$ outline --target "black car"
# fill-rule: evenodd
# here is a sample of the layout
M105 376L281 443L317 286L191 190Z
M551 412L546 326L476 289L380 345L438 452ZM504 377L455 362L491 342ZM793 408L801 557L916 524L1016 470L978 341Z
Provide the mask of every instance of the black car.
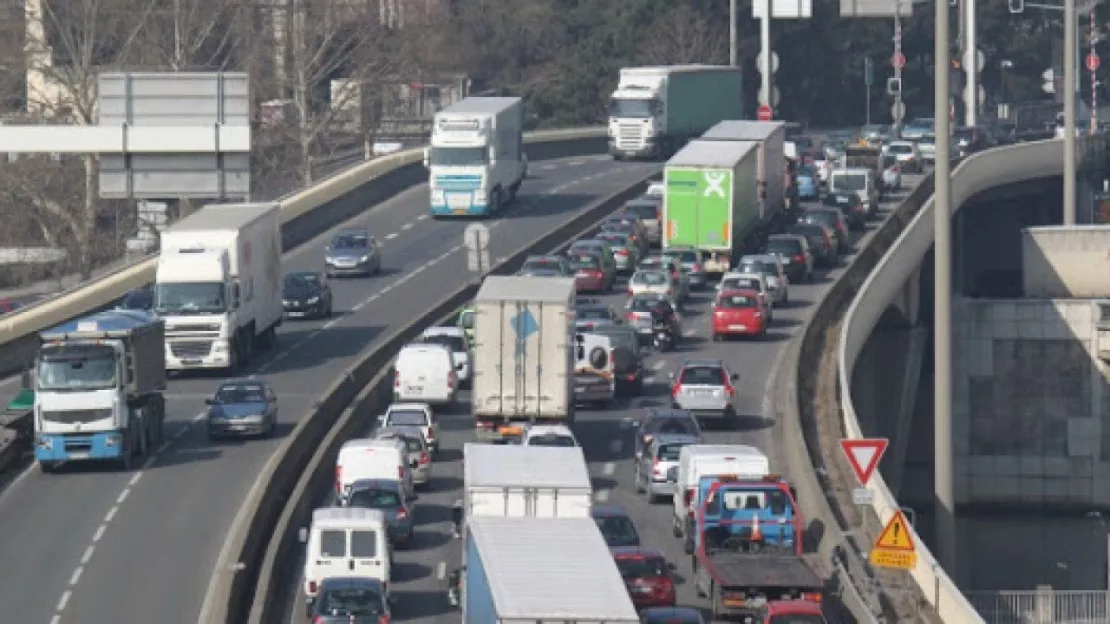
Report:
M117 308L123 310L132 310L151 311L153 307L153 285L147 285L129 291L121 300Z
M376 578L333 577L322 580L316 599L308 605L307 619L314 624L377 624L390 621L390 611L385 584Z
M860 230L864 229L868 217L867 210L858 194L851 192L831 192L823 198L822 205L835 208L841 211L851 228L855 230Z
M832 266L836 264L838 255L831 241L826 228L821 225L801 222L787 228L787 233L805 237L814 255L815 262L819 263L824 266Z
M644 370L643 361L640 351L639 337L636 329L625 324L619 325L605 325L593 328L590 332L610 338L614 346L614 370L616 389L618 394L629 396L639 395L643 391L644 383Z
M286 273L283 283L283 305L285 314L289 317L300 318L313 318L330 317L333 312L333 299L332 292L326 278L323 273L308 271Z
M591 514L609 548L618 547L641 546L640 537L632 520L626 511L619 507L608 505L596 505L591 509Z

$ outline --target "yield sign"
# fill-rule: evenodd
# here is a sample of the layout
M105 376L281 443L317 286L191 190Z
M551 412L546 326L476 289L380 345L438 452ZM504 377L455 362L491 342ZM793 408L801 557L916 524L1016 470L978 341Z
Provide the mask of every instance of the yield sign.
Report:
M840 445L848 461L862 485L866 486L879 463L888 445L888 440L883 438L863 439L841 440Z

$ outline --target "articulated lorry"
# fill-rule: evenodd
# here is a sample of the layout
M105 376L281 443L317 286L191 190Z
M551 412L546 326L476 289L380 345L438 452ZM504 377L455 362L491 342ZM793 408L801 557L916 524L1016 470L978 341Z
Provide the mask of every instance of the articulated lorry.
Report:
M35 458L44 472L52 472L61 462L82 461L118 461L128 470L134 458L150 454L162 443L165 412L164 322L143 311L113 310L98 313L59 325L40 334L42 342L36 364L34 402Z
M283 319L280 214L278 203L208 205L174 224L161 235L161 250L156 270L153 309L166 323L165 368L171 371L210 369L238 370L250 363L255 348L268 348L276 342L276 330Z
M485 517L474 518L470 524L463 551L462 590L462 623L467 624L517 624L551 622L566 624L638 624L640 619L612 555L594 521L589 518L519 518Z
M778 475L769 475L760 480L746 480L743 476L704 476L700 481L693 561L693 584L698 595L708 599L713 621L735 617L759 618L769 604L780 601L805 601L818 604L823 598L824 582L803 554L803 524L793 488Z
M574 416L573 385L575 380L573 355L575 282L573 278L506 276L489 276L484 281L474 301L474 325L472 401L477 437L480 441L497 442L518 439L528 423L571 424Z
M759 144L754 142L698 141L690 143L666 163L664 173L666 186L663 215L663 248L690 247L706 252L705 269L707 273L719 275L728 271L744 252L754 253L765 236L775 214L764 212L759 195Z
M704 65L665 66L621 68L618 84L610 99L608 128L610 153L615 159L638 158L667 158L721 120L742 118L742 71L735 67Z
M429 171L430 205L432 217L437 218L453 215L462 216L484 216L494 214L513 201L527 174L528 165L523 143L523 107L521 99L516 97L469 97L437 113L434 118L430 144L424 154L424 165Z
M700 139L704 141L750 141L758 143L758 180L761 191L760 204L760 217L768 222L782 217L787 206L787 193L786 123L778 121L725 120L710 128Z

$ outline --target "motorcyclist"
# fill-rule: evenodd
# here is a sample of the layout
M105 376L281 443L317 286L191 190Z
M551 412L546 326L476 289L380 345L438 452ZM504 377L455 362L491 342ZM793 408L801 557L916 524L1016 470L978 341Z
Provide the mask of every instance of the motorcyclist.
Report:
M676 342L682 338L675 330L674 313L670 306L663 299L655 303L651 309L651 314L652 326L654 331L666 331L672 342Z

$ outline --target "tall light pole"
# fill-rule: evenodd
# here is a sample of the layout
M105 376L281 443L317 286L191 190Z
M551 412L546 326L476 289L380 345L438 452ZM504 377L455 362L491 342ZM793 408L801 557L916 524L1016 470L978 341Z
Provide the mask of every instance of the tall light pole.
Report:
M956 535L954 499L952 430L952 358L951 347L952 243L950 169L950 123L949 118L950 94L949 3L939 0L935 5L935 69L934 120L935 148L934 193L935 246L934 253L934 315L935 319L934 338L935 358L934 411L935 428L934 453L936 547L933 552L942 568L951 574L956 572Z
M1077 23L1076 0L1064 0L1064 97L1065 135L1064 139L1063 214L1064 225L1074 225L1076 221L1076 120L1077 88L1078 84Z
M963 63L965 70L966 78L964 94L965 108L965 126L977 126L977 119L979 103L979 54L977 45L976 0L964 0L961 7L964 13L964 38Z
M738 17L738 0L730 0L729 14L730 16L729 28L730 60L730 66L735 67L739 66Z

